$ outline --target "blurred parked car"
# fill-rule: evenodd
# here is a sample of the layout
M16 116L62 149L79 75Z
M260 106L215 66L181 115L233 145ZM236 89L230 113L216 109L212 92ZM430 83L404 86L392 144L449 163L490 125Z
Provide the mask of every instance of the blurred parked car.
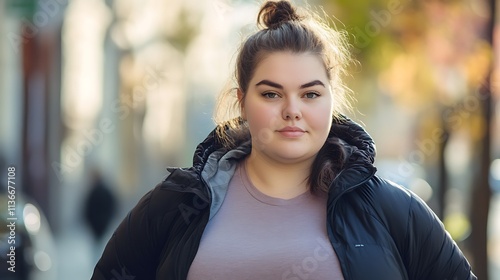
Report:
M5 280L51 280L56 279L55 248L52 234L47 221L45 217L35 203L26 201L20 194L16 193L15 204L9 203L9 199L6 193L0 193L0 219L3 223L0 227L0 279ZM10 214L10 210L15 211Z

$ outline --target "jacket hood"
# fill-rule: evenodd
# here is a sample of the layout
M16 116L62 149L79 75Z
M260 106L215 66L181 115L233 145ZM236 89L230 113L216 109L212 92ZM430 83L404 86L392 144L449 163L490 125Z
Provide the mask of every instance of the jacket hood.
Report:
M351 190L365 182L371 178L375 174L376 170L374 163L376 152L375 144L371 136L358 124L345 116L341 116L333 122L329 137L334 137L339 139L343 145L346 153L346 158L343 169L340 171L330 186L330 196L334 198L344 192Z
M376 152L375 143L369 134L357 123L344 116L342 116L335 119L332 125L329 137L335 137L346 143L345 144L346 148L351 149L350 157L348 158L348 162L354 162L360 160L365 163L371 165L374 163Z
M375 143L370 135L357 123L343 115L333 118L332 126L328 138L337 138L343 146L346 155L346 159L344 163L344 169L340 171L335 180L336 187L343 189L343 188L360 183L375 173L375 168L373 165L376 153ZM210 157L219 157L227 153L228 149L223 146L222 141L214 129L203 142L198 145L193 156L193 166L199 173L203 170ZM246 156L251 150L250 140L243 143L236 148L239 152L235 153L231 158L238 158Z

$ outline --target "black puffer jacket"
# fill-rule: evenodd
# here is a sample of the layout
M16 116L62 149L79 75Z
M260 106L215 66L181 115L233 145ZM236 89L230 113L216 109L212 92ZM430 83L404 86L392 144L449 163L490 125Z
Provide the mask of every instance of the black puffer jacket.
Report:
M347 119L333 122L332 137L339 137L347 148L348 156L345 166L332 183L328 196L327 225L330 241L338 257L345 279L387 280L396 279L450 279L476 279L469 264L457 246L444 229L442 224L425 203L409 191L375 175L374 159L375 149L372 139L359 125ZM250 152L249 143L227 152L221 148L213 132L196 149L193 167L186 169L171 169L169 176L141 199L119 226L109 241L101 258L95 268L92 279L136 279L185 279L197 251L202 234L209 219L215 215L222 203L228 184L238 161Z

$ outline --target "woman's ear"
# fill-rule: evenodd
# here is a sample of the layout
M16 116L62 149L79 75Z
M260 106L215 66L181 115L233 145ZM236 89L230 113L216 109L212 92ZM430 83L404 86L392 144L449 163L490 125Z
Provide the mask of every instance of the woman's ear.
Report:
M240 114L243 120L246 120L246 116L244 108L244 93L238 87L237 92L238 103L240 108Z

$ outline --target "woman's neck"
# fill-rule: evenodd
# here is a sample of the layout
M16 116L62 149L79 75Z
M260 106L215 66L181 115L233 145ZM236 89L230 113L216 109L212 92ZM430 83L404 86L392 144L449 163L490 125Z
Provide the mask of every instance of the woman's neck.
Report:
M310 169L314 159L311 159L295 163L284 163L278 162L254 152L252 152L244 162L248 176L253 185L260 191L268 196L286 199L289 199L297 196L309 190L308 183L308 178L310 174Z

